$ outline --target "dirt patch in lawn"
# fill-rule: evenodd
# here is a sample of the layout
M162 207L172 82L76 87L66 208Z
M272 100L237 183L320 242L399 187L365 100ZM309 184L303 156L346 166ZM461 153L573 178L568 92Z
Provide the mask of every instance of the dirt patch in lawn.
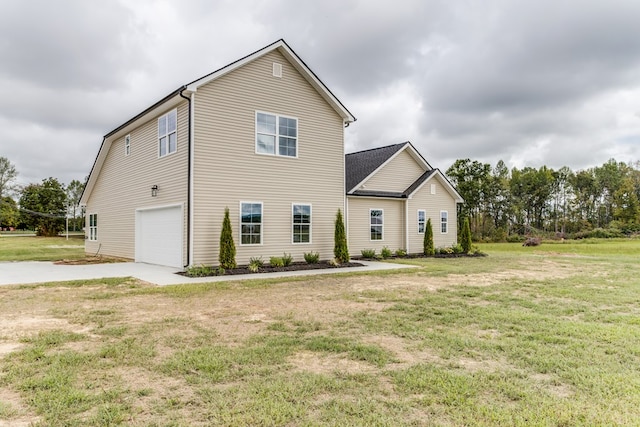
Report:
M84 265L99 264L112 263L131 262L131 259L113 257L95 256L89 256L79 259L65 259L54 262L54 264L59 265Z

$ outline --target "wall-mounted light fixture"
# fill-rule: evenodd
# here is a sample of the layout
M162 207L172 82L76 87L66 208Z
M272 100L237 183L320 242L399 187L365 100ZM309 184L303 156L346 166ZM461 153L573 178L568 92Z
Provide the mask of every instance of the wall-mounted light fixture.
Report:
M152 197L156 197L158 193L158 187L157 185L153 185L151 188L151 195Z

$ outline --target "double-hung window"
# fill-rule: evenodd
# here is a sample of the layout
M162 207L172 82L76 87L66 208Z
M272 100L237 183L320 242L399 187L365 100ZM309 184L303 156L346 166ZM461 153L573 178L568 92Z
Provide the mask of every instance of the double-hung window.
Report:
M97 214L93 213L95 214L89 214L89 240L92 241L97 241Z
M177 151L177 110L174 109L158 119L158 135L159 157L163 157Z
M370 209L370 240L383 240L383 227L384 223L383 216L383 209Z
M298 119L260 112L256 112L256 152L262 154L266 154L290 157L297 157L298 125Z
M425 210L418 210L417 213L418 233L423 234L425 231L426 218L426 214Z
M441 211L441 232L442 234L446 234L448 231L448 212L446 211Z
M242 245L261 244L262 242L262 202L241 202L241 221L240 240Z
M293 243L311 243L311 205L307 204L292 204L292 217L293 215L292 229Z

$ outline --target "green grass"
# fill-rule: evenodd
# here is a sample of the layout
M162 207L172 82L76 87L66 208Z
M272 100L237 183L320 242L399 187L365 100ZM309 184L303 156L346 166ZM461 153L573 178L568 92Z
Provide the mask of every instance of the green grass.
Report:
M8 288L0 308L12 317L12 306L23 300L81 327L82 331L44 330L22 338L23 348L4 357L0 366L0 387L17 392L40 425L202 425L399 426L431 425L462 426L636 426L640 417L640 285L640 240L547 243L531 249L515 244L482 244L486 258L427 259L402 260L420 268L373 274L353 273L287 281L255 280L247 283L199 284L157 288L139 286L120 278L121 284L93 281L85 286ZM14 406L0 402L0 422L18 416ZM296 303L310 299L314 304L296 312ZM264 319L246 315L266 312ZM108 291L110 298L94 298ZM386 285L369 287L374 280Z
M24 237L0 237L0 261L55 261L63 259L68 259L72 260L85 258L84 243L83 239L71 238L67 241L65 237Z

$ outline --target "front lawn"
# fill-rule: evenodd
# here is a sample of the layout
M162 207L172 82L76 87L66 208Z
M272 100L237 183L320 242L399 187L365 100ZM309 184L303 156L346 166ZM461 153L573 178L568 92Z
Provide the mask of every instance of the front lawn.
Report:
M155 287L128 278L0 288L0 424L77 425L149 425L190 426L224 425L359 426L483 426L638 425L640 412L640 288L639 241L625 240L559 244L528 248L515 245L482 245L487 258L423 259L405 260L421 268L399 271Z

